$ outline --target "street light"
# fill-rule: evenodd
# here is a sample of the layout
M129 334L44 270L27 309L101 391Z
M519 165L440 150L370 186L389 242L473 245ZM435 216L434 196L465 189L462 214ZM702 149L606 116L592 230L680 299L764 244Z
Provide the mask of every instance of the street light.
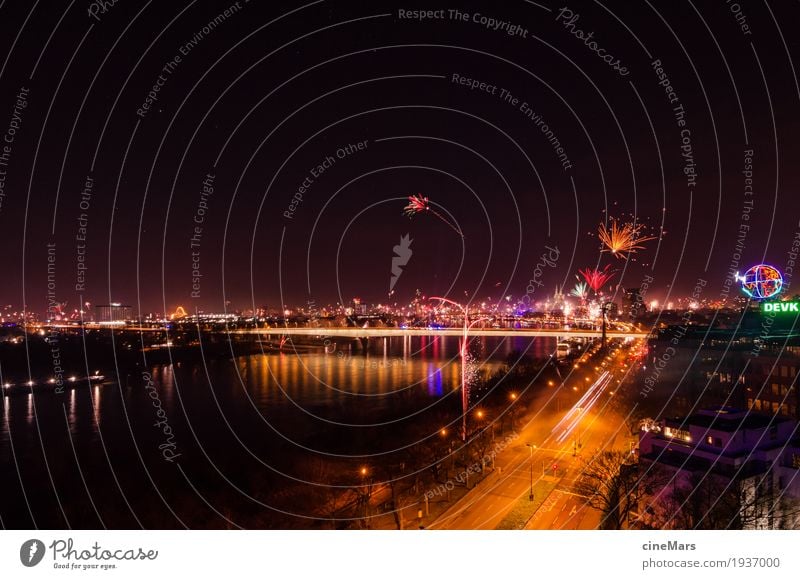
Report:
M529 501L534 501L533 486L533 464L532 460L533 450L537 446L527 443L526 446L529 447L530 453L530 458L529 462L530 468L530 484Z
M369 508L371 499L372 485L372 481L370 480L369 484L366 484L366 478L369 472L366 466L362 466L359 472L362 478L362 486L366 487L364 491L364 520L366 528L369 529Z

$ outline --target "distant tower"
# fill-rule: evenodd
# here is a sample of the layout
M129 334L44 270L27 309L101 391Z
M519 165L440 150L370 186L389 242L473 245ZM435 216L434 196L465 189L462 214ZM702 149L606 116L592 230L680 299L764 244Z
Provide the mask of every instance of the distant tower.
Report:
M105 305L96 305L95 308L97 321L101 323L112 323L121 324L132 319L132 307L118 303L112 303Z
M639 288L624 289L624 315L632 320L641 316L647 312L647 308L643 300L643 297Z

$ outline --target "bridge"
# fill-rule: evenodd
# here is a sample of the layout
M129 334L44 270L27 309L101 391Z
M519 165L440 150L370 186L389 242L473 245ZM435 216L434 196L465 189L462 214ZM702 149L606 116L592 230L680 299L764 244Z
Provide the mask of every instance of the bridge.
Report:
M364 328L350 327L344 328L282 327L232 330L225 333L236 334L250 334L282 336L344 337L355 338L386 337L431 336L435 335L461 337L464 333L463 328L444 328L440 329L418 328L374 327ZM602 330L580 329L572 329L490 328L474 328L469 330L469 337L491 336L500 337L547 337L560 339L565 338L602 338ZM606 338L611 339L637 338L644 339L650 335L649 331L633 330L606 330Z

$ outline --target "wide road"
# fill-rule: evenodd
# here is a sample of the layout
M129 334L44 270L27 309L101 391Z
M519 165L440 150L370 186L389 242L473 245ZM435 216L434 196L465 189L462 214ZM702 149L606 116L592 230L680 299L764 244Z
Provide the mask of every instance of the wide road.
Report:
M433 529L494 529L521 499L527 497L530 492L532 471L535 499L543 502L525 527L529 529L595 529L600 521L600 513L586 506L586 500L574 493L573 487L580 474L583 459L588 459L597 451L627 449L630 440L626 420L612 409L609 401L617 382L628 370L621 363L625 356L621 351L620 357L608 364L611 376L596 402L588 411L582 413L576 427L569 436L559 442L559 435L565 427L553 429L565 417L568 409L562 404L562 411L543 411L521 430L516 441L497 457L495 472L428 526ZM603 367L587 372L590 379L599 378L606 371ZM544 401L538 401L537 406L545 407ZM582 371L576 379L585 379ZM556 404L552 401L546 406L552 408ZM533 451L527 444L535 445Z
M545 500L525 528L556 529L596 528L600 514L585 506L585 499L574 494L572 487L579 475L583 459L598 450L622 449L627 447L625 421L609 412L587 412L581 422L580 447L574 457L576 437L556 445L550 436L550 444L542 448L537 446L532 455L528 443L535 444L537 440L546 439L556 419L542 420L522 431L518 440L497 458L495 473L488 477L428 527L434 529L451 529L484 530L495 529L521 498L527 497L530 492L532 469L534 489L538 500ZM547 498L537 495L545 491Z

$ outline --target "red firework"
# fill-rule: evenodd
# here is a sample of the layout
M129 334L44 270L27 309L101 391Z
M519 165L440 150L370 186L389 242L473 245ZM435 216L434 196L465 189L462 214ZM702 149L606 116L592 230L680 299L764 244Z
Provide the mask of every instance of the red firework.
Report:
M615 275L616 271L613 270L609 271L610 265L606 265L602 270L598 268L587 268L584 270L579 270L579 272L583 277L590 288L597 294L604 285Z
M451 228L463 238L463 233L454 225L431 207L430 204L429 198L418 194L419 195L412 195L408 197L409 204L404 209L404 214L410 218L417 214L425 212L429 212L434 215Z

